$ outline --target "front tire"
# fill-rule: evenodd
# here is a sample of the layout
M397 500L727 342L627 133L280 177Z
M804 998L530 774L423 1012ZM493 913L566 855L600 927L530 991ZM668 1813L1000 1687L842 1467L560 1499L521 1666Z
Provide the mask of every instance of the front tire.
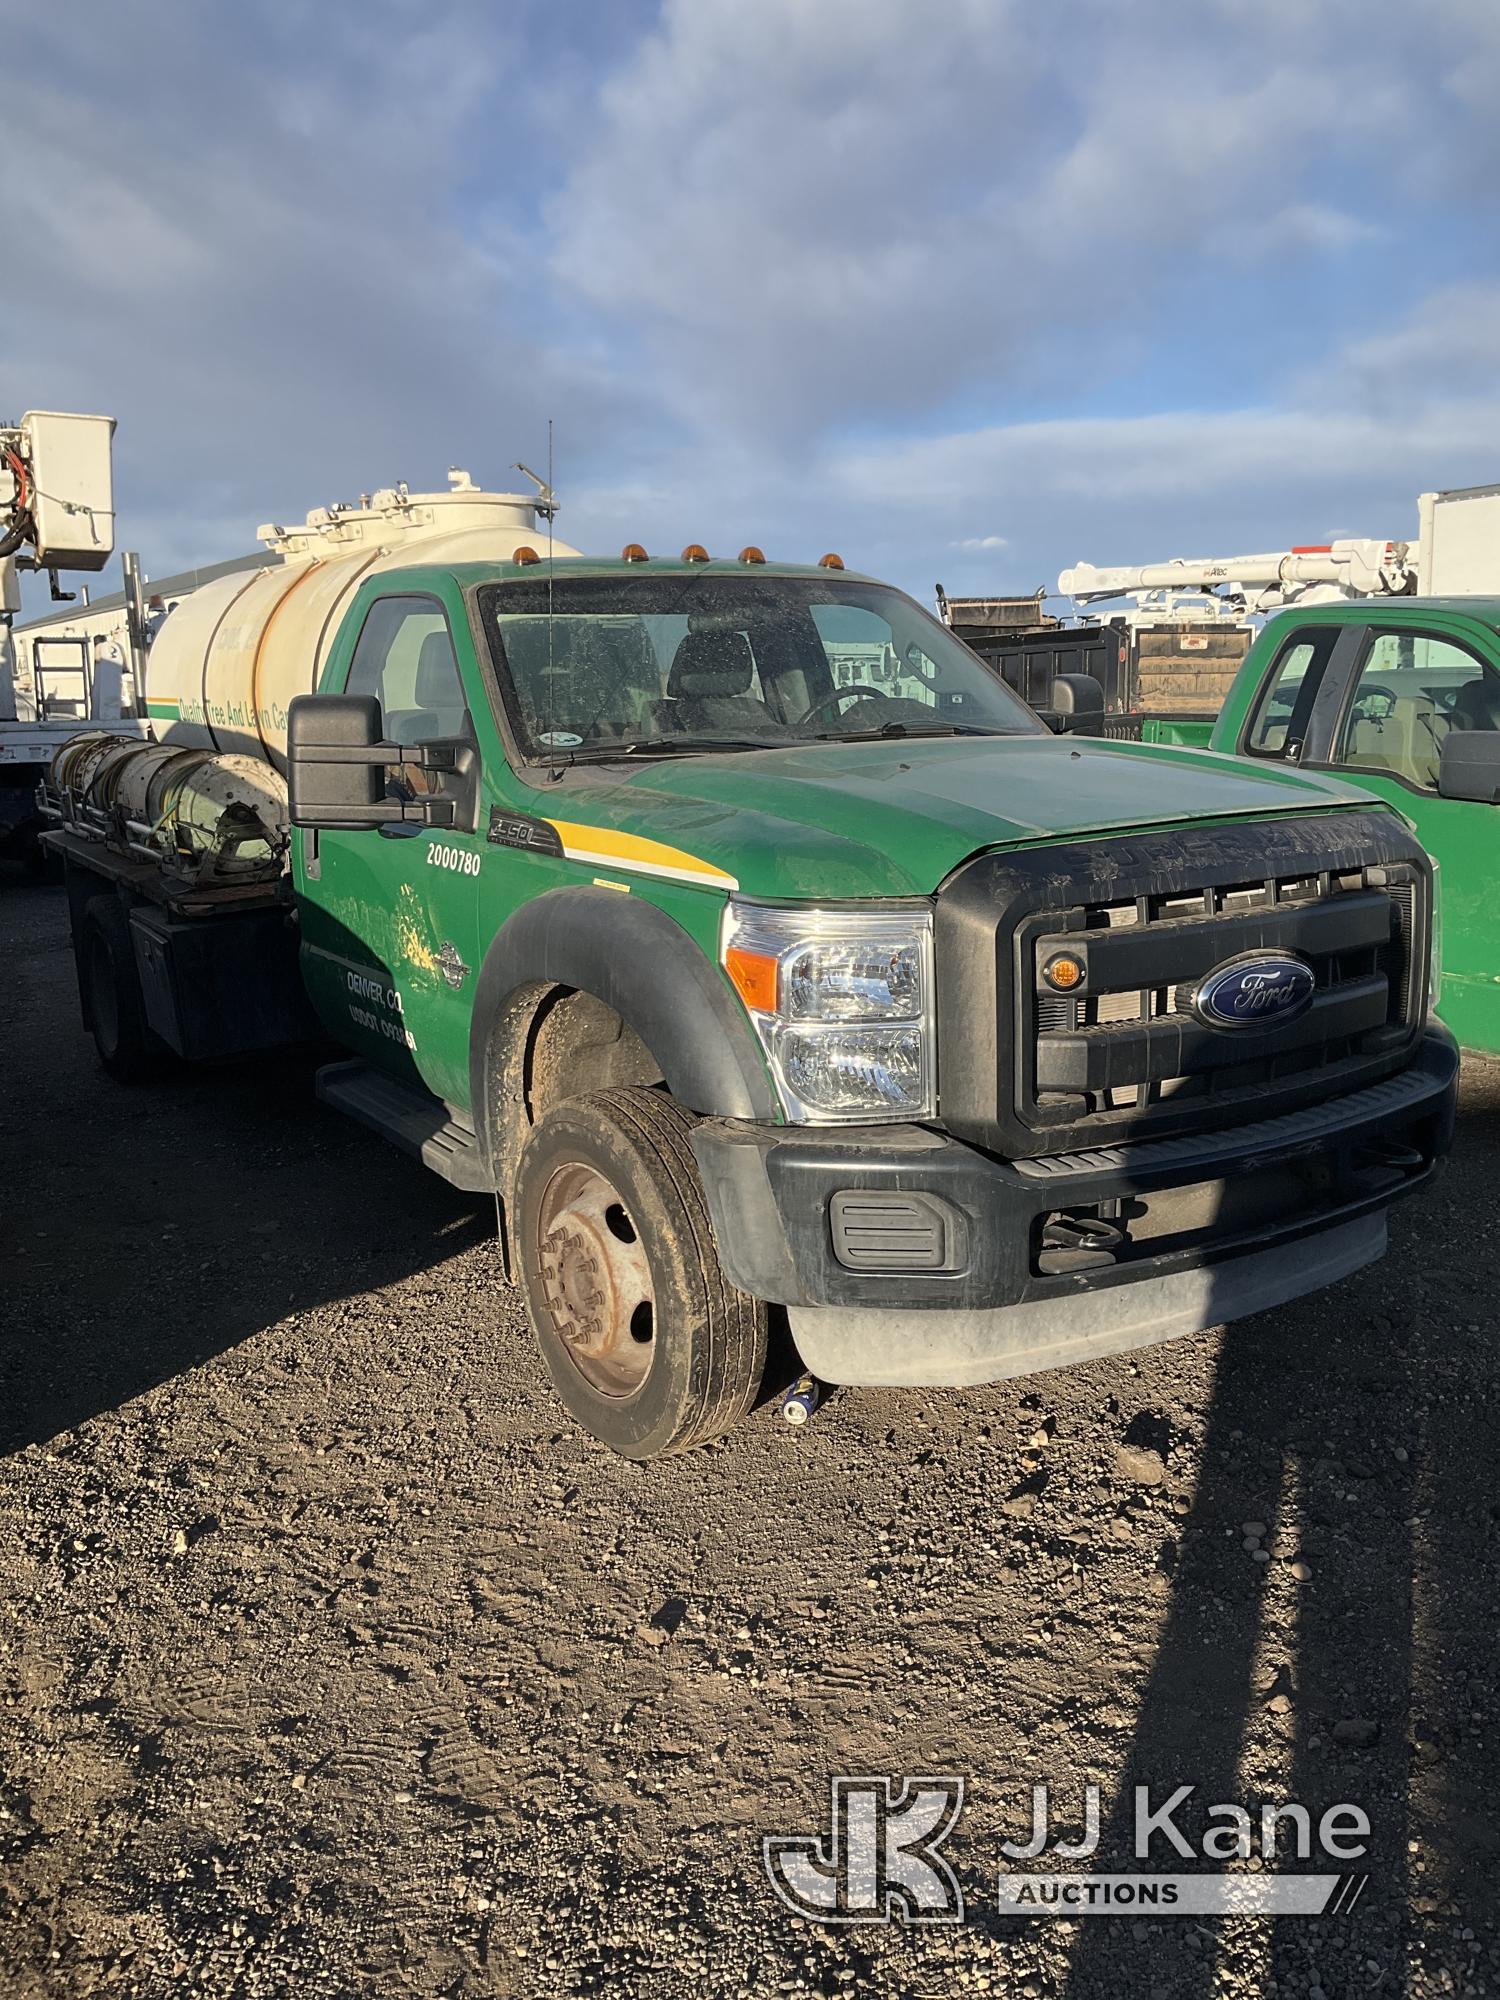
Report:
M598 1439L629 1458L644 1460L689 1449L729 1430L752 1405L765 1368L767 1309L732 1286L722 1270L688 1137L694 1120L660 1091L633 1086L562 1102L537 1122L522 1148L516 1180L515 1215L520 1283L553 1385L574 1418Z

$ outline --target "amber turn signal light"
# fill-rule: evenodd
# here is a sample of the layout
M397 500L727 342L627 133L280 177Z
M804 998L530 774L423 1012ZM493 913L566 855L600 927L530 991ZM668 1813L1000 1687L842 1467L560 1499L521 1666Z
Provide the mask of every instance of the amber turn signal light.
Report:
M1083 984L1087 971L1079 959L1069 954L1063 953L1052 957L1043 968L1043 978L1055 989L1062 992L1072 992Z
M761 1013L775 1013L777 1008L778 982L778 961L774 956L753 952L731 945L724 954L725 969L747 1007Z

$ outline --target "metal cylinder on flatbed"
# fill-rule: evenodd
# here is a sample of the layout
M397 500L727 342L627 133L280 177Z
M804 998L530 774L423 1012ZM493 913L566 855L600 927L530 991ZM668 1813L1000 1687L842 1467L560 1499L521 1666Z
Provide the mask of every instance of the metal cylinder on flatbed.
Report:
M94 823L123 830L134 844L156 847L163 856L200 862L212 857L218 874L262 873L277 866L284 847L287 795L284 779L265 761L180 745L143 742L137 738L92 734L70 740L54 757L49 780L57 792L70 792L82 807L104 817Z
M457 472L447 493L414 495L390 488L353 507L314 510L300 529L263 528L260 533L280 559L264 569L231 574L199 588L169 615L151 648L147 667L146 708L159 742L255 759L285 773L287 711L293 696L316 690L331 645L357 588L371 575L421 562L509 561L522 546L545 547L533 496L484 493ZM578 553L562 543L553 543L559 556Z
M116 798L129 817L166 834L180 851L224 850L232 844L241 860L263 858L276 842L286 818L286 787L279 775L258 759L153 745L160 762L148 763L146 753L126 765L117 781ZM231 821L235 837L231 843L226 815Z
M126 737L106 731L88 731L69 738L55 753L50 769L50 780L59 789L69 790L86 803L106 809L113 804L115 783L121 768L128 760L131 752L147 747L139 737Z

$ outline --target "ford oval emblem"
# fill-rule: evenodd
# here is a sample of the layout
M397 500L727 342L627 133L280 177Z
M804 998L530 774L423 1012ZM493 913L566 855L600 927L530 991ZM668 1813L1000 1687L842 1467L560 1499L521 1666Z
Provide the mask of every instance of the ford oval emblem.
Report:
M1315 989L1314 973L1304 961L1287 953L1269 952L1243 955L1216 968L1199 984L1193 1003L1201 1019L1213 1027L1232 1030L1274 1027L1299 1017L1312 1005Z

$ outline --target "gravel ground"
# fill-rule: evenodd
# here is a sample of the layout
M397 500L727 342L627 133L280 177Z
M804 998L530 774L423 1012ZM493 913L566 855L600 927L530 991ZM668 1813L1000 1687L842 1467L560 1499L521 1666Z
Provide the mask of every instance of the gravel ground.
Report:
M611 1457L563 1423L498 1262L486 1211L312 1102L306 1065L260 1065L132 1093L104 1079L78 1026L61 894L0 883L7 1022L0 1365L0 1957L7 2000L43 1995L1063 1994L1088 1995L1499 1993L1496 1376L1500 1067L1468 1070L1459 1151L1436 1191L1400 1211L1388 1260L1319 1299L1141 1356L974 1392L841 1392L800 1432L765 1406L725 1444L645 1470ZM1373 1820L1368 1886L1353 1913L1330 1919L1014 1919L995 1912L1000 1840L1024 1838L1035 1781L1076 1832L1088 1781L1102 1789L1104 1857L1121 1855L1128 1787L1197 1785L1195 1801L1355 1801ZM948 1848L969 1904L962 1926L812 1926L774 1900L759 1858L762 1834L818 1830L834 1772L962 1773L969 1796Z

